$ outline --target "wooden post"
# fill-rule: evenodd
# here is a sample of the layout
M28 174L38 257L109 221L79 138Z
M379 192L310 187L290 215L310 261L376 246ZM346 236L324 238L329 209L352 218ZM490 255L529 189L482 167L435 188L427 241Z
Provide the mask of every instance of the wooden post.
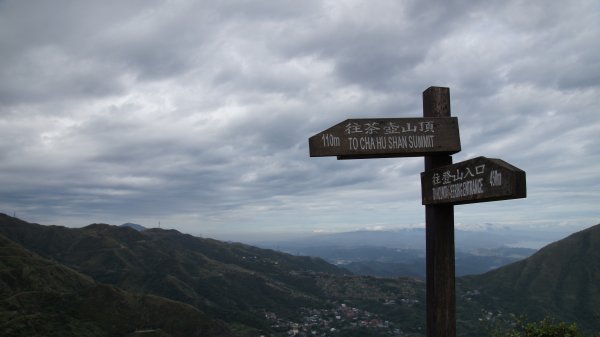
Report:
M427 337L456 337L456 306L455 283L455 258L454 235L454 205L426 205L426 302L427 310ZM441 87L431 87L423 92L423 117L450 117L450 97L449 88ZM425 156L425 171L452 164L452 157L448 155Z

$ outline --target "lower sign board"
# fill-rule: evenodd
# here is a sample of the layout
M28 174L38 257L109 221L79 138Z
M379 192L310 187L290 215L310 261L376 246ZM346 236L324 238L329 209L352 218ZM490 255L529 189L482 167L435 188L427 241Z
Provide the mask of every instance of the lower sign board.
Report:
M519 169L501 160L483 157L479 157L472 159L421 173L422 205L447 204L463 204L522 198L526 197L526 172Z
M422 156L440 154L452 154L461 151L458 122L456 117L436 118L390 118L368 119L349 119L334 126L309 138L310 157L331 156L336 156L340 159L355 159Z

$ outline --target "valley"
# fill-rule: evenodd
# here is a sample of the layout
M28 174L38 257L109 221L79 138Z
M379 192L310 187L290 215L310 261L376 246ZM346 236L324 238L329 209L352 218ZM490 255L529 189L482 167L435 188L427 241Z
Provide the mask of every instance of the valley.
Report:
M293 255L240 243L231 243L184 234L174 230L158 229L136 230L132 228L98 224L77 228L34 224L0 214L0 231L4 256L1 283L4 300L0 304L0 331L11 331L10 336L25 336L16 332L24 325L32 327L30 331L58 331L65 335L63 328L47 325L49 315L65 323L64 329L87 333L79 335L100 336L112 333L134 334L138 331L155 330L166 336L177 336L183 331L216 331L215 335L260 336L424 336L425 310L425 283L418 275L398 277L382 277L358 274L317 257ZM600 305L600 294L596 280L600 279L597 262L600 243L600 226L595 226L547 246L529 257L482 274L457 278L457 327L459 336L480 336L494 327L508 324L509 313L526 314L536 318L547 315L578 324L588 332L599 331L597 309ZM322 253L359 259L389 255L387 262L404 261L418 266L419 254L412 250L385 249L368 247L340 250L324 249ZM492 253L511 255L530 252L503 248ZM128 317L124 312L137 312L144 320L118 318L112 314ZM33 292L44 302L20 295ZM481 255L491 253L482 249Z

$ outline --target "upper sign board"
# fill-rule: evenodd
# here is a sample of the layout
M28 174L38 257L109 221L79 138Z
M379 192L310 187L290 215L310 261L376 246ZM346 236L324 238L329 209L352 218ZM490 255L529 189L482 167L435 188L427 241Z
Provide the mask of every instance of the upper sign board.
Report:
M445 204L462 204L511 199L526 198L526 173L519 169L501 160L482 157L472 159L421 173L422 205Z
M309 138L310 157L329 156L336 156L341 159L385 158L394 157L409 157L442 154L453 154L461 150L457 117L443 118L390 118L368 119L349 119L334 126Z

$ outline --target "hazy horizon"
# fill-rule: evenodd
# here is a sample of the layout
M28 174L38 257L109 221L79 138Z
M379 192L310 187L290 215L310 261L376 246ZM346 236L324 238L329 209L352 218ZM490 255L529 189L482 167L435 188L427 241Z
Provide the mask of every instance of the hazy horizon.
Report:
M348 234L377 233L404 233L416 230L420 232L424 231L426 225L422 224L395 226L384 226L366 227L336 231L280 231L262 232L258 231L250 232L208 232L186 231L170 225L161 223L151 224L140 223L133 221L129 221L122 223L108 223L109 225L118 226L129 224L139 225L147 229L158 228L167 230L174 229L182 233L200 237L209 238L231 242L240 242L253 245L270 245L280 243L301 243L309 245L311 240ZM456 238L459 239L465 233L480 234L485 235L488 240L495 234L500 236L498 240L498 246L515 247L539 249L548 244L566 237L572 234L596 225L577 227L571 226L502 226L491 223L476 225L468 225L457 223L455 227ZM501 235L523 235L522 239L516 240L512 243L502 243L506 238ZM42 225L54 225L75 228L80 228L93 224L92 222L78 226L68 226L58 223L42 223ZM382 246L380 243L366 239L360 245L367 245ZM424 235L422 244L426 243ZM25 221L29 219L19 218Z

